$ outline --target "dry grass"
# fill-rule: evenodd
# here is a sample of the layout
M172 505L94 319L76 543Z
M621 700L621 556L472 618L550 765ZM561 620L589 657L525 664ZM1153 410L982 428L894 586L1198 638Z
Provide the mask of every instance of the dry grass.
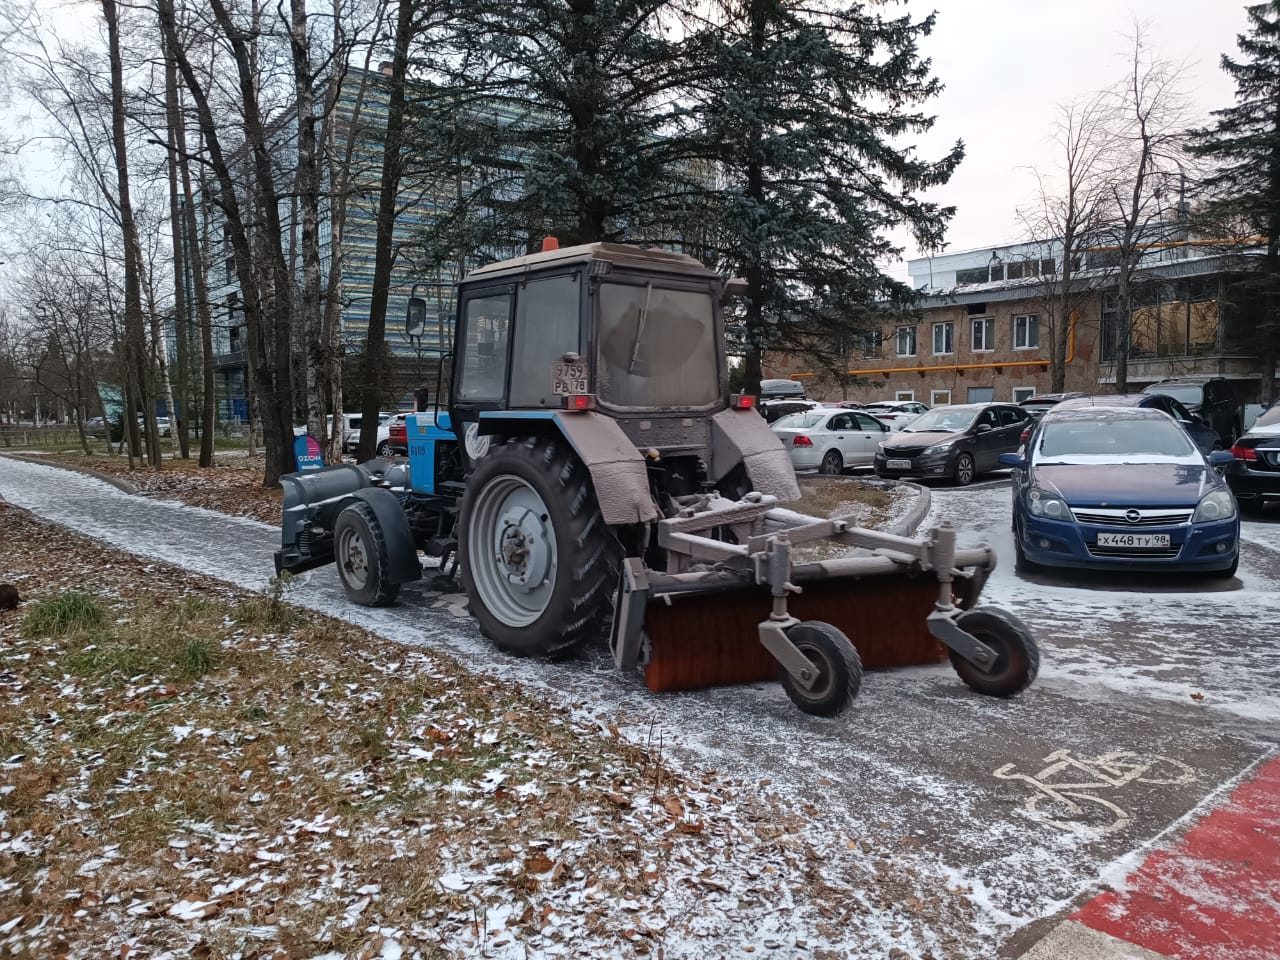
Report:
M829 923L828 899L856 900L867 883L880 885L873 857L849 853L843 836L806 839L804 818L749 783L688 780L664 766L660 756L608 735L606 721L584 719L514 685L471 675L448 659L392 645L350 625L289 607L287 582L259 596L109 550L0 503L0 542L31 547L6 550L2 578L16 581L29 602L0 621L0 954L24 957L255 957L377 957L385 940L405 946L407 956L660 956L694 936L698 955L732 954L774 915L781 889L807 936L835 945L858 940L856 927ZM923 931L928 919L902 910L899 923ZM924 897L905 868L891 882ZM965 921L958 902L948 923Z

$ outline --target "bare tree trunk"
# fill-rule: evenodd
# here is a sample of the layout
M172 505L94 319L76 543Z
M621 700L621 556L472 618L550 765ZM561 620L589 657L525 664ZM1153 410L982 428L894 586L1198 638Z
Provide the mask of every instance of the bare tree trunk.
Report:
M291 0L291 46L293 61L298 127L297 198L301 214L302 290L302 313L306 344L307 418L309 431L315 436L323 436L325 410L323 395L324 365L323 320L321 306L321 271L319 247L319 207L320 173L313 94L315 78L311 63L305 0Z
M158 448L155 444L156 423L147 370L145 336L142 319L139 246L130 193L119 27L115 0L100 0L107 28L111 81L112 119L112 140L116 163L118 192L117 203L124 243L124 316L128 379L134 387L133 402L141 401L150 457L153 464L159 466ZM139 449L136 418L131 405L125 414L125 427L128 431L131 461L135 450Z
M396 205L402 169L403 122L405 111L405 80L415 4L410 0L399 0L393 50L388 109L383 148L382 171L377 219L374 274L365 355L364 398L358 460L365 461L374 457L378 440L378 417L383 399L383 386L387 376L386 311L395 252L393 240Z
M183 237L185 229L182 219L178 172L178 129L182 123L178 94L177 69L172 57L165 56L165 100L167 135L167 168L169 192L174 284L174 317L178 388L175 407L171 409L171 425L182 459L190 459L188 425L190 388L190 343L188 335L189 317L186 295L187 268L185 262Z
M180 117L175 133L179 173L183 192L183 225L187 242L186 261L190 268L194 291L194 297L200 332L202 367L202 400L199 465L205 468L214 466L214 449L216 422L215 358L212 337L212 318L209 297L205 255L196 214L190 166L186 150L185 123Z

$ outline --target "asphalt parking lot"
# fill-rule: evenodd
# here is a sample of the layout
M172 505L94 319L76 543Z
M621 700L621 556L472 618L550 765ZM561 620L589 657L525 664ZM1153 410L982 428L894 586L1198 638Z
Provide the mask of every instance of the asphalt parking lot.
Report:
M995 477L966 488L936 487L927 525L947 519L961 529L961 545L989 541L1002 559L983 600L1010 609L1030 625L1042 646L1043 664L1037 684L1013 701L991 700L971 693L948 666L870 674L853 709L834 722L803 716L773 683L655 697L635 677L617 675L604 655L555 666L498 658L465 617L460 597L411 588L392 609L368 610L347 605L331 569L309 573L292 589L294 601L343 616L399 642L425 644L451 652L483 673L520 680L619 726L635 738L658 736L684 767L734 773L746 784L759 782L812 805L835 837L866 843L927 868L942 888L961 887L981 906L989 926L975 935L992 944L1032 921L1057 915L1094 886L1108 865L1165 834L1275 750L1280 729L1280 648L1271 629L1280 582L1280 513L1244 523L1241 574L1231 581L1015 574L1011 561L1008 478ZM6 461L0 473L0 497L124 549L256 589L270 576L277 533L266 526L162 501L127 496L90 479L36 465Z

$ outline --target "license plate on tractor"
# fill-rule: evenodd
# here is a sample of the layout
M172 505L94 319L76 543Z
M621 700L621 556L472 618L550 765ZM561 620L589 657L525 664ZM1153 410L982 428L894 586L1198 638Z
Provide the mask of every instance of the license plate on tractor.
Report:
M912 469L912 461L908 459L889 459L887 462L887 468L891 470L908 470Z
M1171 546L1170 536L1166 534L1103 533L1098 533L1097 538L1097 546L1102 547L1116 547L1134 549L1167 549Z
M580 395L589 393L588 384L588 365L584 362L571 362L557 361L552 363L552 393L559 396L574 395Z

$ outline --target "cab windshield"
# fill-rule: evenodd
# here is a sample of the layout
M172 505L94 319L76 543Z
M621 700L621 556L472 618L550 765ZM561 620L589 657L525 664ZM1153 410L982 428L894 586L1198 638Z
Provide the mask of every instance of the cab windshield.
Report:
M714 302L709 289L662 287L655 281L631 283L608 281L600 283L597 294L600 363L597 373L601 401L612 406L649 409L710 406L720 399L720 378L718 369Z

